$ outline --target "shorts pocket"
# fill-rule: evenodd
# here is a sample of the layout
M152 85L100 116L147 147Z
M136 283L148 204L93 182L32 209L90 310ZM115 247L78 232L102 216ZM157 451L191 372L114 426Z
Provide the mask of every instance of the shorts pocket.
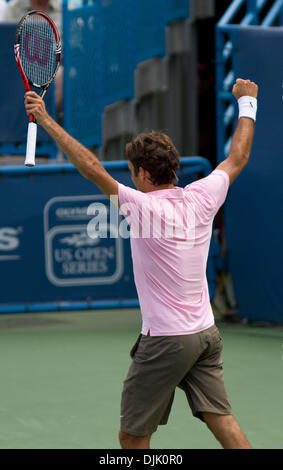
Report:
M133 358L134 358L136 352L138 348L140 341L142 337L142 335L141 333L138 337L138 338L134 345L130 351L130 357Z
M135 351L134 361L140 363L159 361L163 362L169 361L173 354L175 356L182 350L182 346L172 339L172 337L166 336L155 337L147 336L142 336L141 341Z

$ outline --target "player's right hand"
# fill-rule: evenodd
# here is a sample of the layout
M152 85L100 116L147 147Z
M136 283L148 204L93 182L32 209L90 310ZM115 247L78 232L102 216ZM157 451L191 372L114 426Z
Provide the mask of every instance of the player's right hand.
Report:
M25 104L26 112L28 116L31 114L35 117L37 123L42 125L43 124L45 119L49 116L46 110L45 104L43 100L37 93L33 92L27 92L25 95Z
M250 80L246 80L239 78L234 85L232 92L235 97L237 100L243 96L248 96L252 97L257 98L258 94L258 85Z

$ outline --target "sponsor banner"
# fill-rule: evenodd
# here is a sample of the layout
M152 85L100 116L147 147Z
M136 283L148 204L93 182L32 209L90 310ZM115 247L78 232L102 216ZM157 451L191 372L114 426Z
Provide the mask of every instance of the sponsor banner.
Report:
M119 237L111 236L116 234L116 227L110 223L105 226L105 237L98 236L90 237L88 233L88 228L95 213L97 203L110 213L110 201L105 196L97 195L95 196L78 196L56 197L49 200L44 209L44 233L46 273L48 279L53 285L62 286L83 286L111 285L121 280L124 270L123 240Z
M6 173L1 182L0 277L1 281L0 304L24 304L37 303L85 301L89 302L137 299L133 276L129 241L121 238L112 238L88 237L87 228L93 217L94 203L102 203L110 212L110 202L94 185L80 176L75 169L63 174L59 172L29 175L24 173L15 175ZM109 233L114 230L109 223L105 230Z
M120 224L125 222L115 205L104 196L95 185L85 179L71 166L55 166L44 170L38 166L38 171L2 170L0 208L1 212L0 235L0 278L1 282L0 305L2 311L14 310L11 306L23 306L27 311L36 305L55 303L58 307L83 302L90 304L97 302L112 305L118 302L130 305L138 299L134 282L129 237L117 236ZM108 169L114 178L124 184L132 186L127 164L119 165L112 169L108 163ZM192 177L190 165L184 163L179 185L187 185ZM96 232L96 216L99 212L102 216L98 236ZM194 168L199 175L201 164Z

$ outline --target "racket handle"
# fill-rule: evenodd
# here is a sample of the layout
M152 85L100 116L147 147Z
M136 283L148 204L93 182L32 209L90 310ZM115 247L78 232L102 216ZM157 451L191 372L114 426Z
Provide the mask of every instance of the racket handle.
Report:
M31 121L28 126L27 145L26 150L26 154L25 165L29 167L31 167L35 166L35 151L36 147L37 129L37 125L36 123Z

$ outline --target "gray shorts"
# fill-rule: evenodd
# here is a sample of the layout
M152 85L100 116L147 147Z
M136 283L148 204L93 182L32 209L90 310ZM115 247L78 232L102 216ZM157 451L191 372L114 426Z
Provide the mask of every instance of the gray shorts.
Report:
M221 358L222 342L217 326L213 326L201 332L195 334L175 336L148 336L140 335L130 354L133 360L124 383L121 402L121 431L136 436L143 436L154 433L158 426L167 423L174 397L175 388L179 387L186 393L187 399L194 416L203 420L201 412L209 412L219 414L232 414L223 379L223 363Z

